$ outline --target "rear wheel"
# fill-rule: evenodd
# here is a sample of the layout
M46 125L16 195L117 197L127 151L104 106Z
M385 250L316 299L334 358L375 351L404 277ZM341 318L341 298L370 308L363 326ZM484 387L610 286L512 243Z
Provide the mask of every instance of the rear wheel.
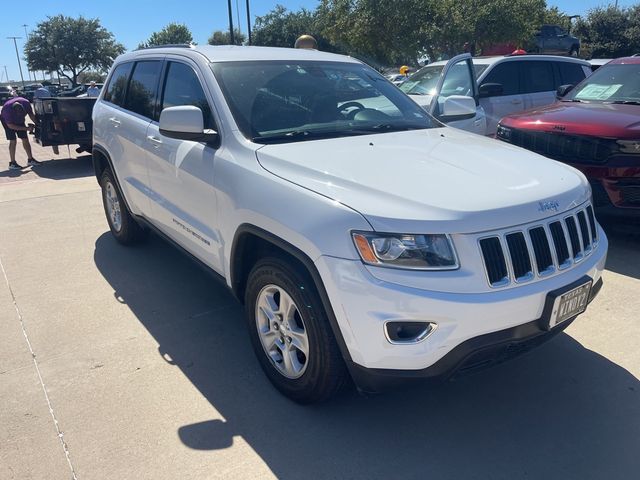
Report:
M310 278L290 262L277 258L269 258L257 262L249 276L245 297L245 304L250 336L254 350L263 369L274 386L286 396L299 403L312 403L326 400L338 392L347 378L347 372L321 301Z
M135 220L128 210L112 173L108 168L103 172L100 183L102 188L102 194L103 204L109 227L113 235L119 243L126 245L135 244L142 240L146 237L146 232Z

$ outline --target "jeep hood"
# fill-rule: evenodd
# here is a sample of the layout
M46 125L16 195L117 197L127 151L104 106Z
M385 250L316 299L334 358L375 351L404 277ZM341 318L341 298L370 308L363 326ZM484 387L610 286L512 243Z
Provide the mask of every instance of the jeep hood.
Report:
M461 233L478 232L531 222L571 208L587 200L590 190L583 175L571 167L504 143L446 127L441 128L298 142L263 146L257 150L257 158L262 167L275 175L339 202L361 213L377 231L412 233L431 232Z
M500 124L514 128L561 133L603 137L621 139L632 139L637 140L640 136L640 106L635 105L591 103L556 102L550 105L507 116L501 120Z

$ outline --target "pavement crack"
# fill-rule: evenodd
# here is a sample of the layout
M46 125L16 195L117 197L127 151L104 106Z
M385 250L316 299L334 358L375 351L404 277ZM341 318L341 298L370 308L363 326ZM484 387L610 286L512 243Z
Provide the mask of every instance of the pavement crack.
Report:
M36 355L29 339L21 312L16 300L15 295L12 289L5 269L0 257L0 269L3 275L13 303L25 340L31 354L41 387L51 416L56 430L57 436L60 442L72 475L72 480L77 480L77 478L73 464L72 464L68 447L64 439L64 435L60 427L58 420L56 416L40 371Z

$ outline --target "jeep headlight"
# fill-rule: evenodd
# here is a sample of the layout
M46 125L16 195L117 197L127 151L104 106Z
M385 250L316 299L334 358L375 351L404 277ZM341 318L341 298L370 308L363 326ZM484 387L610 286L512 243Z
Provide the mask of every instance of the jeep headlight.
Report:
M508 127L506 127L500 124L498 124L496 134L497 138L509 142L511 141L511 137L512 129Z
M393 234L370 232L352 232L352 238L362 260L365 264L404 269L431 270L450 270L457 269L459 265L452 242L449 236L444 234Z
M621 153L640 154L640 140L618 140L617 143L619 147Z

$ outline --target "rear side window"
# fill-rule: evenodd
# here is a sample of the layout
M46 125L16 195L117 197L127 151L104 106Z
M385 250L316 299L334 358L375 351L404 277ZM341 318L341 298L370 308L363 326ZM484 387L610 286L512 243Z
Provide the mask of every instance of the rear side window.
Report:
M142 61L136 63L128 88L126 98L125 108L153 120L158 120L154 116L154 111L158 81L160 76L162 64L160 61Z
M170 62L167 70L161 107L162 109L170 107L186 105L192 105L198 107L202 110L205 129L213 129L214 125L211 110L199 80L195 72L190 66L176 62Z
M112 75L103 98L104 100L119 106L124 106L125 94L128 80L133 64L134 63L124 63L117 66L113 74Z
M517 62L505 62L498 65L490 71L482 82L483 84L488 83L496 83L502 85L503 89L503 96L514 95L521 93L519 78L519 68Z
M564 62L557 62L556 64L558 67L560 74L561 85L565 85L569 84L576 85L582 81L586 76L582 66L578 64L574 63Z
M524 86L523 93L531 93L555 91L557 87L555 83L552 66L550 62L544 61L524 61L521 66L523 70Z

